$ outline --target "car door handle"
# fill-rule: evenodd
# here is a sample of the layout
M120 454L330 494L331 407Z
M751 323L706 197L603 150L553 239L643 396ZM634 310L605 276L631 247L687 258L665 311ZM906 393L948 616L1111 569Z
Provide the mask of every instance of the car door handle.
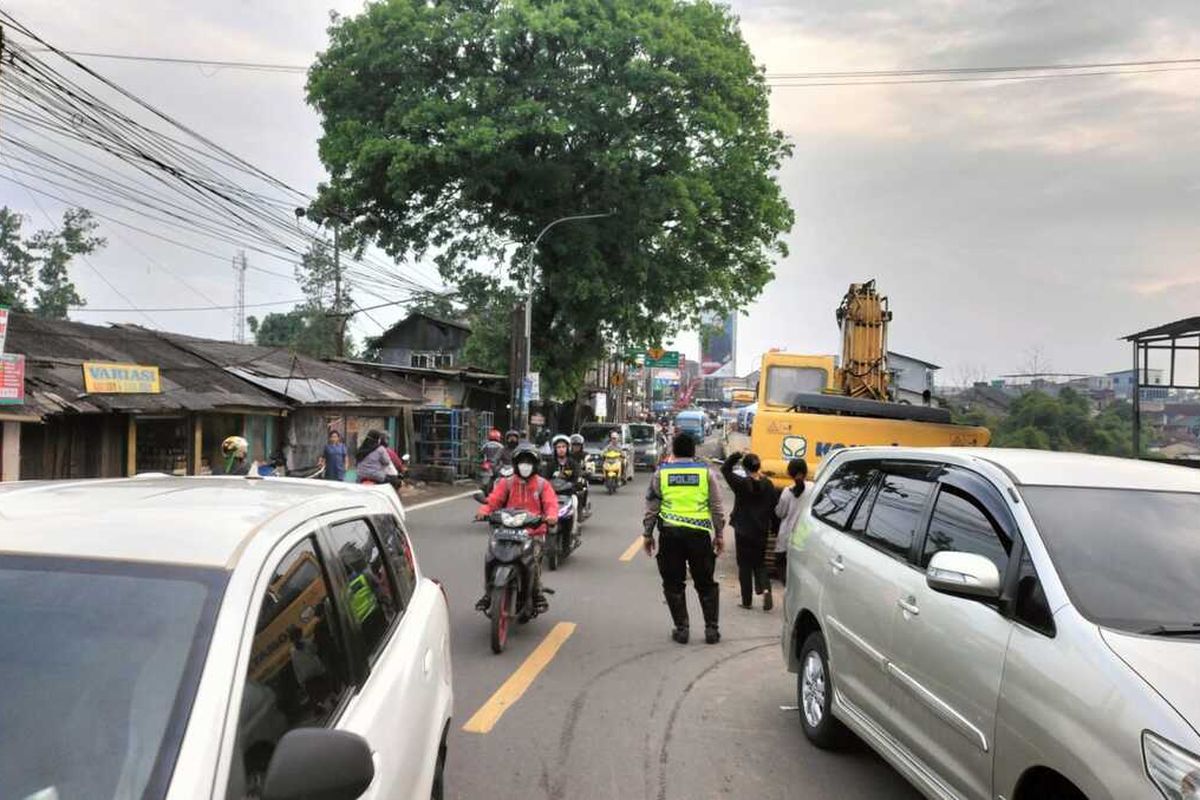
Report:
M920 611L918 606L916 605L915 598L910 596L910 597L906 599L902 598L897 600L897 605L905 612L913 616L919 615Z
M835 573L841 573L845 568L843 558L839 555L829 558L829 564Z

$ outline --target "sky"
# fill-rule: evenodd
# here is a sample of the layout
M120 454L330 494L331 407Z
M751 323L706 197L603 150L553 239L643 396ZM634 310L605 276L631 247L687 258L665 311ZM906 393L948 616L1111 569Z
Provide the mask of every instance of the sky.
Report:
M767 348L830 354L840 347L833 311L850 283L875 278L895 313L889 336L892 349L940 364L943 383L1038 368L1079 374L1123 369L1131 356L1119 336L1200 312L1200 231L1195 214L1200 196L1200 69L1040 80L772 88L771 119L795 147L778 178L797 218L773 281L739 318L738 371L745 374ZM1061 64L1200 58L1200 5L1190 0L990 0L736 0L731 4L755 57L768 74ZM63 49L306 65L323 46L330 8L353 14L361 0L0 0L1 7ZM303 75L90 60L105 75L274 175L310 191L324 175L316 154L319 121L303 101ZM93 309L191 305L230 305L235 281L228 261L195 255L108 225L109 246L73 271ZM231 336L232 312L86 312L73 315L89 322L130 321L214 337ZM8 183L0 166L0 202L25 212L32 228L61 213L61 206ZM247 305L294 299L298 289L286 279L253 271L247 275ZM373 335L402 312L385 308L353 323L358 336ZM251 263L287 273L289 266L252 254ZM682 334L677 343L695 357L696 337ZM430 276L430 265L401 265L414 276Z

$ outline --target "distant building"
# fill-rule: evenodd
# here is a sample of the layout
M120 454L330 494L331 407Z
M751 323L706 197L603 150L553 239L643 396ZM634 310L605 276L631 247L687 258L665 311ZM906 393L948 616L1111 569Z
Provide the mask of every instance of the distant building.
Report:
M891 384L897 401L918 405L930 405L934 386L934 377L937 370L942 369L938 365L899 353L888 351L887 356L888 369L891 375Z
M447 369L461 364L462 351L471 332L470 326L460 322L440 318L420 312L414 312L387 330L375 340L381 363L403 367L412 367L426 369Z
M1122 399L1131 399L1133 395L1133 388L1136 377L1134 369L1125 370L1107 373L1106 377L1111 379L1112 383L1111 387L1115 396ZM1155 368L1145 369L1145 385L1141 393L1141 398L1165 399L1168 395L1168 390L1165 386L1161 389L1151 388L1145 388L1164 384L1164 370Z

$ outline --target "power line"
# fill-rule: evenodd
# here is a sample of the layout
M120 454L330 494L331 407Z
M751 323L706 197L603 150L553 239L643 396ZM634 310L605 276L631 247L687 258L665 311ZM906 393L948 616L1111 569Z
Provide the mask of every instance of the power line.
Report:
M308 66L296 64L285 64L209 59L171 57L135 54L125 54L67 50L63 50L62 53L77 57L169 64L188 66L202 66L225 69L289 73L307 73ZM47 47L29 47L30 52L56 52Z
M1078 63L1074 64L1011 65L995 66L877 70L782 73L766 73L765 77L769 80L798 79L864 78L907 77L929 75L973 73L1037 72L1104 69L1117 68L1178 65L1200 65L1200 58L1170 59Z
M96 308L88 306L70 306L72 311L95 313L142 312L152 312L157 313L178 312L228 311L243 307L248 309L255 308L276 307L286 305L298 305L306 302L305 297L293 300L239 305L213 305L182 307L178 306L145 308L127 307Z
M1003 82L1091 77L1110 75L1130 75L1167 72L1192 71L1200 69L1200 65L1190 66L1116 70L1101 70L1081 72L1067 72L1021 75L981 75L957 77L906 78L883 80L847 80L788 82L768 82L768 86L775 88L833 87L848 86L876 86L914 84L956 83L979 82Z

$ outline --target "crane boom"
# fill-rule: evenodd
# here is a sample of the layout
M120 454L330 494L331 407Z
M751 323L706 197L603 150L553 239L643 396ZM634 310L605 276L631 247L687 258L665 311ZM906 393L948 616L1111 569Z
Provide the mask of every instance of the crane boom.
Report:
M851 397L863 397L883 401L888 400L890 379L887 363L887 329L892 317L887 297L878 294L873 279L861 284L851 284L836 313L842 336L842 350L838 381L844 394Z

